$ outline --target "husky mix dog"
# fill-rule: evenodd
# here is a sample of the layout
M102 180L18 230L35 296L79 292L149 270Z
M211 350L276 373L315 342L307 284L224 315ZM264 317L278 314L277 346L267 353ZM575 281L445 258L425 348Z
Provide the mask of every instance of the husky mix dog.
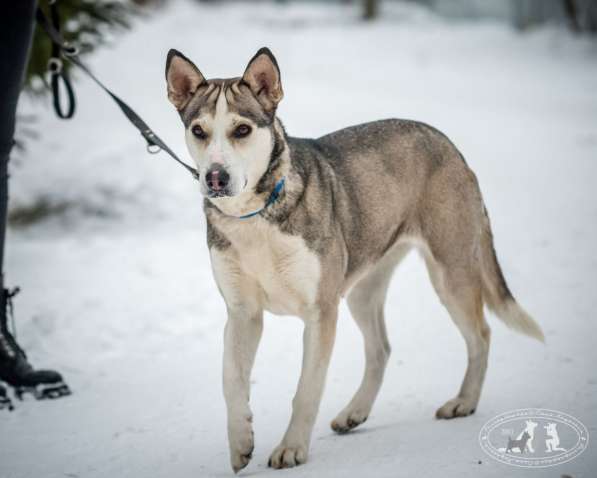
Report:
M417 248L424 258L435 290L467 343L468 365L459 393L439 408L435 416L445 419L469 415L475 411L486 372L490 332L483 313L485 304L512 329L542 340L542 330L516 302L506 284L495 254L490 224L475 175L447 137L429 125L409 120L390 119L349 127L313 140L288 136L275 112L283 96L279 66L268 48L258 50L240 78L207 80L191 61L174 49L168 53L166 68L168 97L178 111L185 128L186 143L199 171L207 225L207 240L215 280L227 306L223 376L231 465L235 472L249 464L254 445L249 394L251 371L263 328L263 311L300 317L304 322L304 347L302 369L287 431L269 458L271 468L292 467L306 462L335 337L339 301L344 297L364 337L366 366L362 383L350 401L331 423L333 430L343 434L366 421L381 385L390 350L384 319L384 303L392 272L411 248Z

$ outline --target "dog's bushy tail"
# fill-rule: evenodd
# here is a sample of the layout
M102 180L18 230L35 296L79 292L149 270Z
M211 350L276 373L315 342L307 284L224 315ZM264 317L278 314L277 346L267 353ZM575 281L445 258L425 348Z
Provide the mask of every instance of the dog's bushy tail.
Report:
M509 327L518 332L544 342L545 338L543 332L540 327L530 315L516 302L509 289L504 277L495 252L489 218L485 209L485 221L482 234L480 255L482 267L482 276L483 298L488 307Z

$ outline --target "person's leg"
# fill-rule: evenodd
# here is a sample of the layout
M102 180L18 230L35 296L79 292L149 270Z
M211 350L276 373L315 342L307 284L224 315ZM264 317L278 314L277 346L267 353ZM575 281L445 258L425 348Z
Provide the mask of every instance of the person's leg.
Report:
M22 86L28 58L35 18L36 0L21 0L7 3L1 7L0 24L0 379L14 387L19 397L25 389L31 391L39 398L53 398L70 392L57 372L50 370L35 370L29 363L23 351L8 328L7 314L13 293L6 289L4 282L4 249L8 203L8 163L14 135L17 103ZM11 407L5 388L0 384L0 408Z
M0 17L0 290L4 291L4 248L8 200L8 164L10 152L13 146L17 103L22 86L27 63L33 29L36 4L36 0L21 0L17 2L8 2L2 8L2 13ZM5 296L1 293L0 302L0 310L6 310Z

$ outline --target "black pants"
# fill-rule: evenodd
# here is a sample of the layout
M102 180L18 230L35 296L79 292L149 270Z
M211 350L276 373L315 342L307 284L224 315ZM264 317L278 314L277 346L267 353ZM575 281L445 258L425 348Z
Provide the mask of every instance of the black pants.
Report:
M10 152L14 143L14 136L17 102L22 87L30 46L35 17L36 0L17 0L4 3L0 8L0 314L6 314L4 287L4 250L8 203L8 164Z

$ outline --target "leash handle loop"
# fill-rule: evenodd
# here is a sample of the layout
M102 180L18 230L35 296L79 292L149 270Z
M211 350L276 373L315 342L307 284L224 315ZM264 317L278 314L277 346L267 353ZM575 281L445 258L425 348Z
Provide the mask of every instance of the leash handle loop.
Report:
M51 75L50 84L52 92L54 110L57 116L62 119L69 119L74 116L76 108L76 102L73 88L67 71L63 68L63 64L60 58L61 49L73 49L64 39L61 46L52 39L52 47L51 56L48 62L48 69ZM59 34L61 28L59 15L54 2L50 3L51 25L54 30ZM66 93L66 110L63 109L61 97L61 82L62 88ZM41 11L38 6L37 18L39 22ZM44 16L46 24L50 24Z
M72 85L68 76L64 70L60 69L59 71L51 73L51 86L53 94L53 107L58 117L62 119L69 119L73 117L76 109L76 102ZM67 108L65 112L62 107L60 89L60 83L61 81L67 96Z

